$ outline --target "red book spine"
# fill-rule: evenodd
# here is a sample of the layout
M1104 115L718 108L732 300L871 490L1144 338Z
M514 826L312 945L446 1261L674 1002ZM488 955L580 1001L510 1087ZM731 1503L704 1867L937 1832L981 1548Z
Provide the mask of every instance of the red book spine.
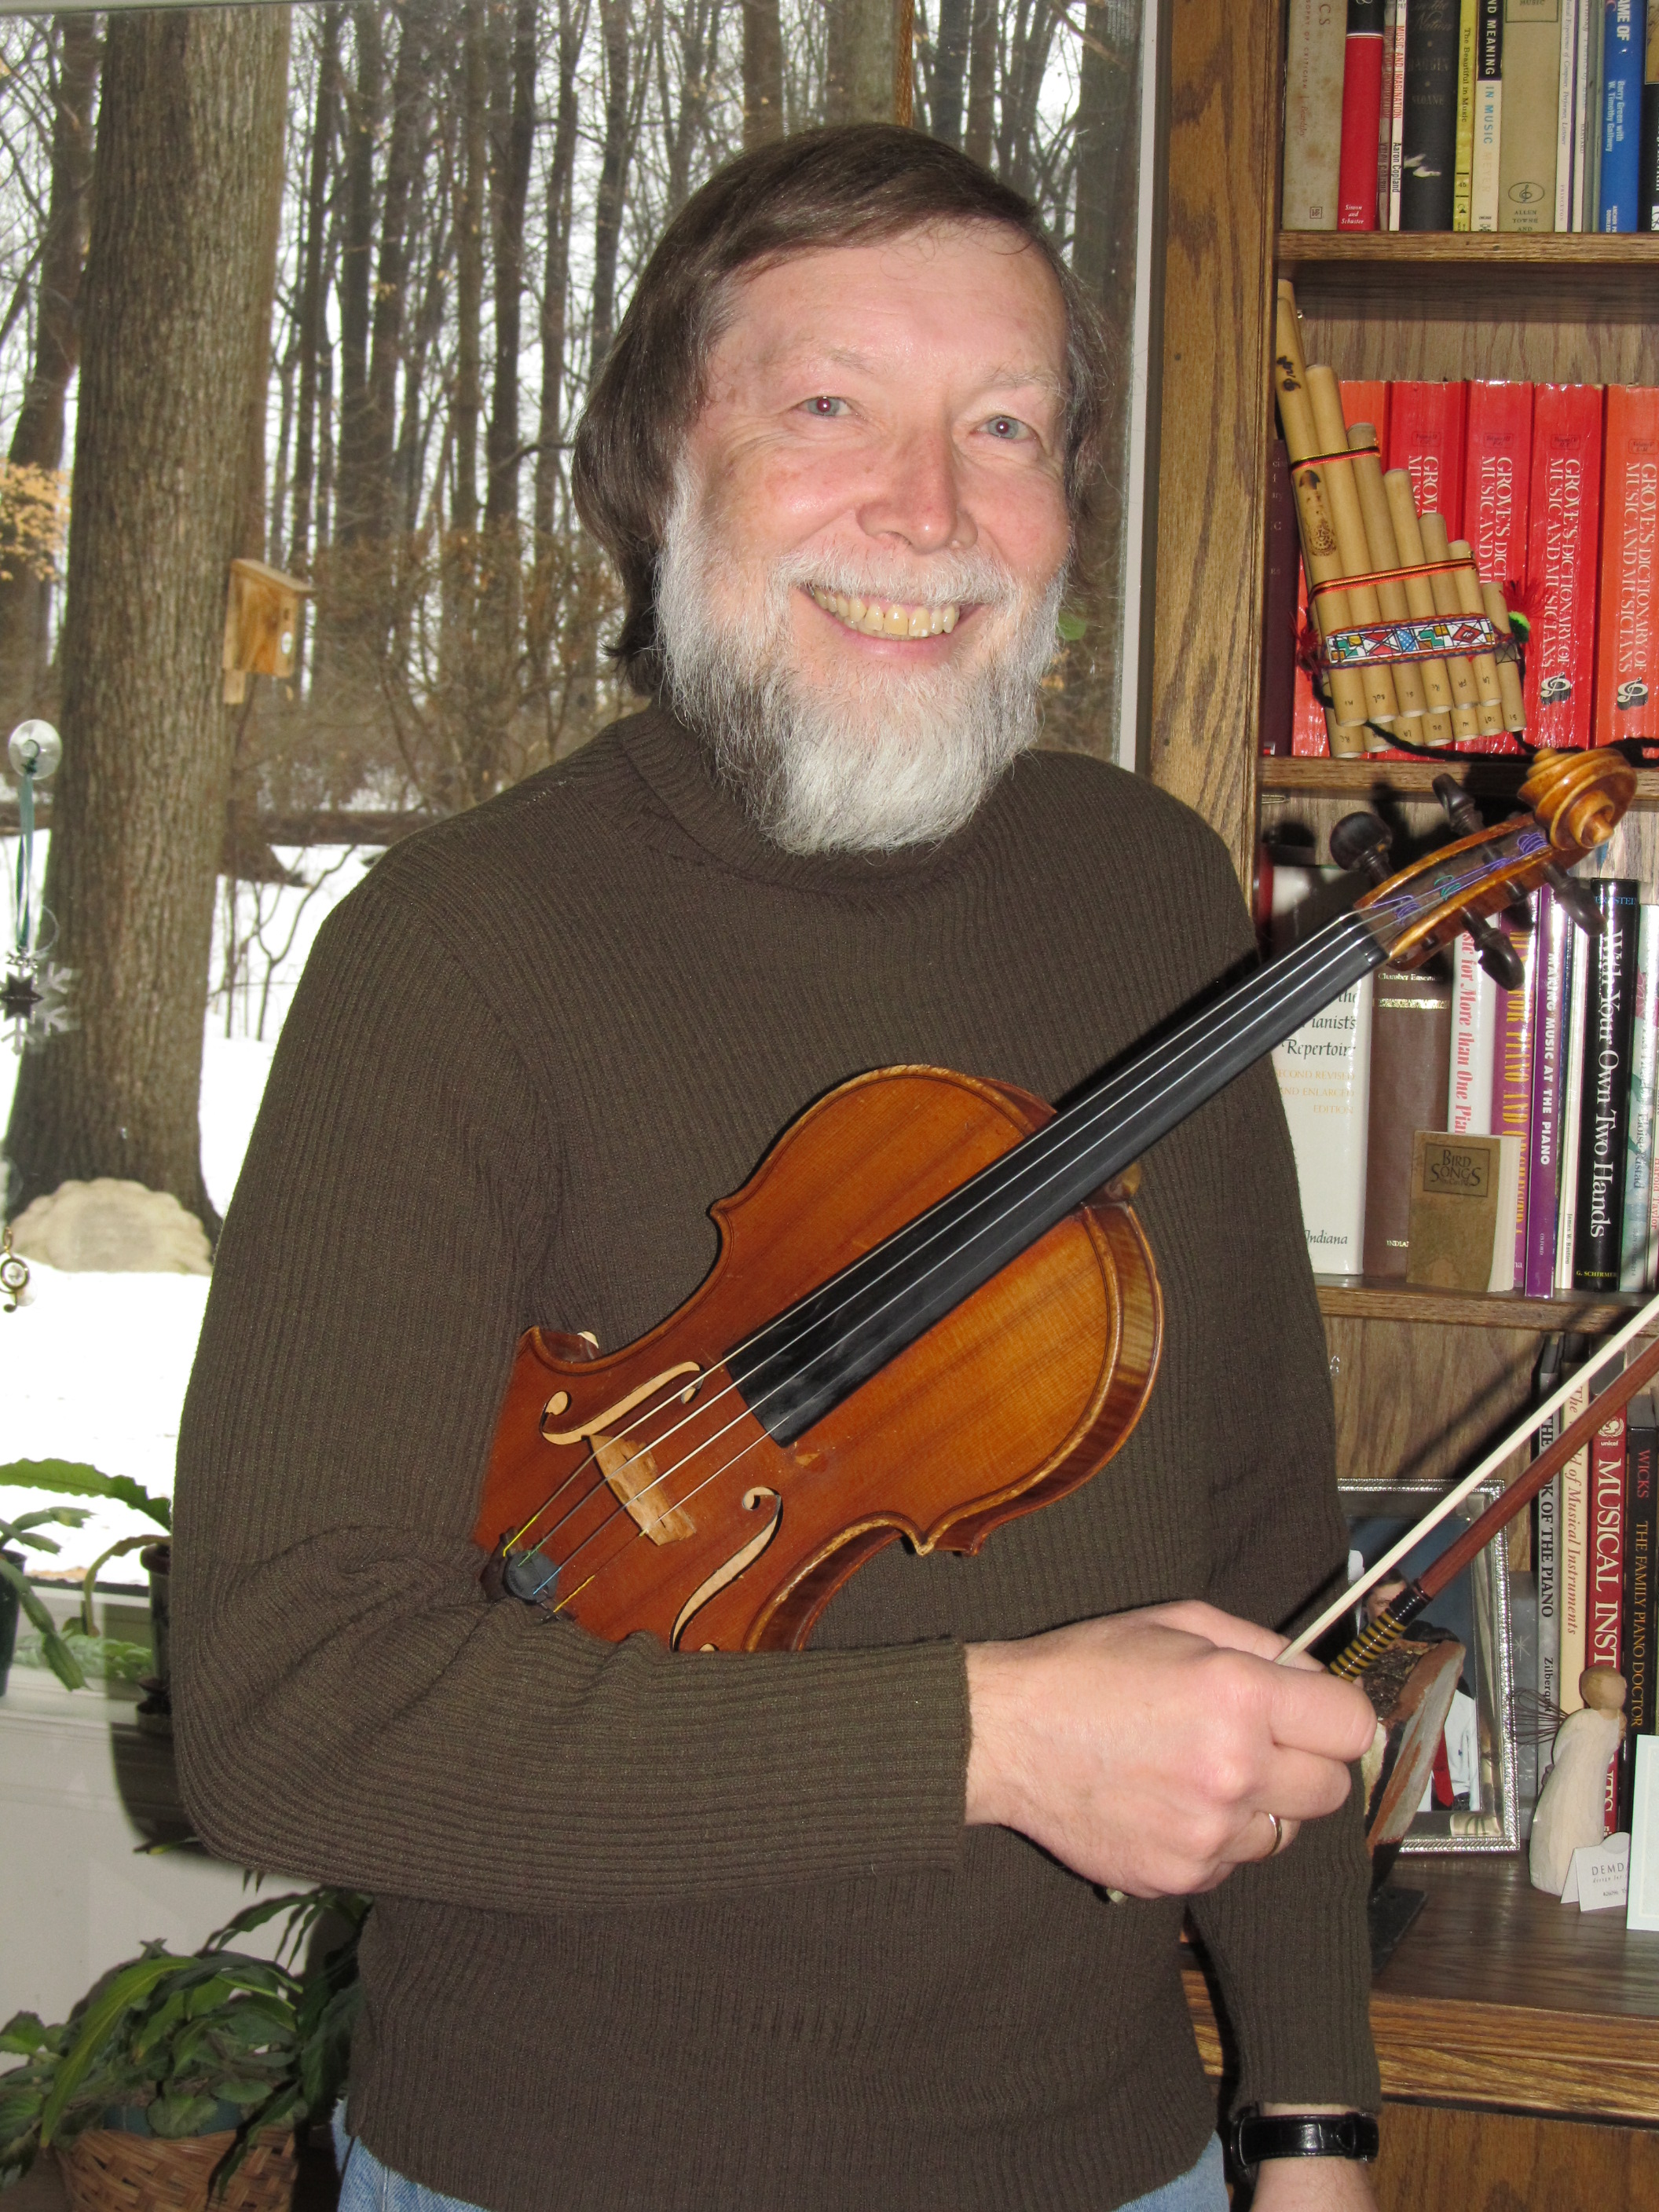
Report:
M1330 750L1328 727L1324 707L1316 693L1310 672L1298 662L1295 670L1294 698L1291 750L1294 756L1307 757L1329 757ZM1309 618L1305 570L1298 560L1297 636Z
M1409 471L1419 514L1437 512L1444 520L1449 540L1463 538L1463 478L1468 386L1462 382L1397 381L1392 386L1387 465Z
M1524 584L1526 571L1528 506L1531 459L1533 390L1528 383L1476 380L1468 386L1463 507L1464 534L1473 549L1480 577L1503 587ZM1508 733L1477 738L1474 749L1484 752L1512 752L1519 750Z
M1596 1431L1591 1447L1590 1484L1589 1589L1586 1618L1585 1665L1622 1668L1623 1653L1620 1632L1624 1572L1624 1499L1627 1431L1626 1415L1622 1409ZM1605 1813L1606 1833L1616 1829L1619 1761L1613 1760L1607 1778Z
M1607 388L1598 640L1593 741L1599 746L1632 738L1659 741L1659 594L1655 573L1659 562L1659 389L1615 386Z
M1373 9L1358 9L1350 5L1346 40L1339 180L1337 228L1343 230L1373 231L1378 228L1377 147L1382 93L1383 62L1382 9L1379 3ZM1356 27L1357 21L1366 25L1374 15L1376 27Z
M1556 749L1588 746L1593 736L1592 707L1603 395L1599 386L1541 384L1535 387L1527 580L1535 609L1528 653L1525 694L1528 738L1534 745Z

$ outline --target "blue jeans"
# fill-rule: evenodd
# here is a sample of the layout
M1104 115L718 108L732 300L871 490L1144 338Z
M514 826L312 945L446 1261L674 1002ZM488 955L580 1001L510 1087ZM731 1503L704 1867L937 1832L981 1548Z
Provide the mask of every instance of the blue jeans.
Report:
M336 2112L333 2122L337 2156L343 2174L338 2212L479 2212L477 2208L396 2174L380 2162L364 2143L345 2134L343 2104ZM1184 2174L1121 2209L1121 2212L1227 2212L1221 2144L1213 2136L1196 2165Z

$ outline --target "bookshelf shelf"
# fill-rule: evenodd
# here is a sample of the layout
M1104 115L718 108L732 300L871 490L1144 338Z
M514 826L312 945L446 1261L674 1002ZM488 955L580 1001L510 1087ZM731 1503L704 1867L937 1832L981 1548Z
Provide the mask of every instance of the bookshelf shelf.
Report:
M1321 232L1279 233L1278 256L1285 269L1317 264L1382 265L1391 270L1431 266L1468 270L1496 268L1559 271L1582 269L1644 270L1659 275L1659 236L1646 234L1557 234Z
M1290 276L1316 314L1376 313L1382 306L1459 322L1498 315L1554 323L1577 319L1650 325L1655 284L1659 283L1659 237L1650 235L1288 233L1278 236L1280 273Z
M1340 759L1265 757L1258 762L1258 787L1261 792L1282 794L1365 797L1380 793L1431 795L1434 777L1449 773L1479 793L1509 797L1517 792L1528 769L1524 760L1495 756L1449 755L1443 760L1395 760L1374 757ZM1636 807L1659 808L1659 768L1638 769Z
M1545 1333L1570 1330L1603 1334L1628 1320L1641 1302L1636 1295L1565 1294L1546 1300L1528 1298L1516 1293L1477 1294L1407 1286L1396 1282L1377 1283L1349 1277L1316 1277L1321 1314L1327 1319L1395 1322Z

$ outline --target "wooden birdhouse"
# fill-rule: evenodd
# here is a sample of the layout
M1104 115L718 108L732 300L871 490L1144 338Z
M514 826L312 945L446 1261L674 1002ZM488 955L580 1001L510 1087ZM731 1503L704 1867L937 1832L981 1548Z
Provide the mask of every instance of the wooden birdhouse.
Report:
M246 700L250 674L284 678L293 674L298 642L301 600L313 592L313 586L256 560L238 557L231 562L223 647L224 698L227 704L239 704Z

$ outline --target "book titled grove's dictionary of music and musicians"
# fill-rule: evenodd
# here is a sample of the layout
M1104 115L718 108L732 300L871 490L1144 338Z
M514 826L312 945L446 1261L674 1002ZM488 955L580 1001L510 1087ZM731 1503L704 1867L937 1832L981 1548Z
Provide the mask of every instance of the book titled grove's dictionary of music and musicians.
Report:
M1495 1135L1456 1135L1426 1130L1415 1133L1412 1168L1407 1280L1416 1285L1478 1292L1510 1291L1514 1287L1516 1254L1515 1224L1520 1145L1516 1138Z

